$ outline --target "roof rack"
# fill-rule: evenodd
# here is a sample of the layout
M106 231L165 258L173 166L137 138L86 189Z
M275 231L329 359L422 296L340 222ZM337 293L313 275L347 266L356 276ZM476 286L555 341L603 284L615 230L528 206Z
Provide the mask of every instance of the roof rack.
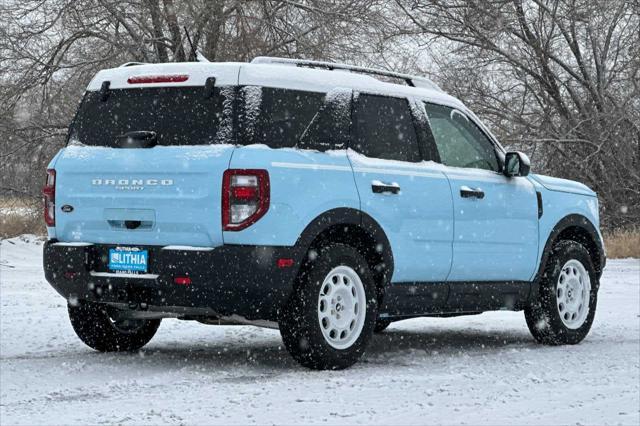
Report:
M145 65L148 63L140 62L128 62L119 66L119 68L126 67L141 65Z
M426 77L416 76L377 69L338 63L308 60L261 56L255 58L250 62L254 64L288 65L300 67L319 68L330 70L344 70L359 73L380 76L395 78L402 80L409 86L414 87L426 88L439 91L443 91L438 85Z

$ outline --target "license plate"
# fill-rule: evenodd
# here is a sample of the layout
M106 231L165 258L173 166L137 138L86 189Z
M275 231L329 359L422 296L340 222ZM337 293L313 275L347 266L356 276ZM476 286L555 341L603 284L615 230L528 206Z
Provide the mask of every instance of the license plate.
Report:
M148 251L137 248L119 247L115 248L109 249L109 259L108 268L113 271L134 272L140 272L144 273L147 272L148 258Z

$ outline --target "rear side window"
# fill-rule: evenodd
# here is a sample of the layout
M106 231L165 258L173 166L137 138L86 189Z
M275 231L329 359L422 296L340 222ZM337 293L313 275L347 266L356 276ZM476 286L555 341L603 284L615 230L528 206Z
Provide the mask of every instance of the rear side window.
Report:
M214 88L213 95L207 96L203 87L162 87L155 88L114 89L107 92L106 100L99 91L86 92L70 131L70 139L89 145L116 147L118 136L131 131L152 131L157 133L157 145L196 145L222 143L232 143L232 122L234 89L230 87Z
M421 160L420 152L412 117L407 99L361 94L358 98L355 110L355 123L356 127L355 138L352 148L368 157L413 162L417 162Z
M351 91L338 89L327 93L322 106L302 135L297 145L300 149L310 149L320 151L324 151L332 149L344 149L348 146L351 123Z
M323 104L325 95L321 93L282 89L251 86L246 86L241 90L244 107L240 119L243 136L241 143L245 145L252 144L264 144L272 148L295 147L305 131L309 126Z

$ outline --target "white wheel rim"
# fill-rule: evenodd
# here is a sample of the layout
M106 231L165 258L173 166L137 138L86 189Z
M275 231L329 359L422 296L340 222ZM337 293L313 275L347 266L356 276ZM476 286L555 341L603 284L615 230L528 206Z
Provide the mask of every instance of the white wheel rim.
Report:
M560 273L557 284L556 293L557 308L561 319L564 325L570 329L578 329L584 324L589 312L589 305L591 288L589 275L584 266L579 261L572 259L565 263Z
M364 325L366 313L366 297L363 284L357 273L351 268L347 266L338 266L330 271L324 280L320 289L317 308L319 324L323 335L328 344L337 349L346 349L353 345L360 335Z

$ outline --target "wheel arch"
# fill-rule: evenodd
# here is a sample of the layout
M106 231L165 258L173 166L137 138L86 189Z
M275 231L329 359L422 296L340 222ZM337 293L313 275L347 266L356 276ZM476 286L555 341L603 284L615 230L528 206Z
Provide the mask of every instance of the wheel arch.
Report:
M576 241L584 246L588 251L599 280L605 265L606 261L604 246L598 231L591 221L585 216L578 214L571 214L564 217L554 226L547 239L542 254L538 269L533 281L533 285L530 299L534 301L538 294L540 281L545 270L549 255L554 245L561 241L568 240Z
M322 245L330 242L347 244L354 247L364 256L372 271L378 291L378 298L380 303L385 289L390 283L394 267L393 253L388 239L384 231L377 221L367 214L359 210L350 208L336 208L323 213L311 221L304 230L295 244L298 248L302 267L310 260L306 256L312 249L319 249Z

